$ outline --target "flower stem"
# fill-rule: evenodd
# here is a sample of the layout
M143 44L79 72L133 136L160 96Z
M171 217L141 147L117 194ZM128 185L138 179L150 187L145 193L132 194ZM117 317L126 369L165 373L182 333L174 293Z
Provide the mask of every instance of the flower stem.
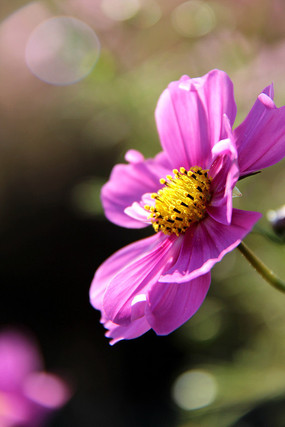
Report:
M252 252L244 242L241 242L238 247L240 251L249 262L256 270L267 282L280 291L285 293L285 282L283 281L271 270Z

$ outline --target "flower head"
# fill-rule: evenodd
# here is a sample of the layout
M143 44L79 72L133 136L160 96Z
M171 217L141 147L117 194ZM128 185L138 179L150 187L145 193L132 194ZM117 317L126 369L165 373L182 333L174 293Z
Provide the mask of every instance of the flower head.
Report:
M259 96L247 117L236 129L232 130L236 114L236 108L232 83L227 74L219 70L213 70L201 78L191 78L184 76L178 81L172 82L159 98L155 113L157 127L163 151L154 158L145 160L142 154L134 150L127 152L126 159L129 163L115 166L108 181L102 189L102 202L107 218L116 224L129 228L153 227L155 234L121 249L104 262L97 270L90 289L91 304L102 312L101 320L107 330L106 336L113 338L111 343L140 336L151 328L159 335L168 334L188 320L200 307L210 287L210 270L227 253L236 248L260 217L261 213L238 210L232 207L232 199L238 179L254 173L281 160L285 154L285 107L277 108L273 101L273 85L266 87Z
M6 330L0 334L0 423L1 427L12 427L16 426L29 427L38 427L43 426L44 421L51 411L63 405L70 397L70 391L67 385L57 376L42 371L42 361L38 350L34 342L30 339L16 331Z

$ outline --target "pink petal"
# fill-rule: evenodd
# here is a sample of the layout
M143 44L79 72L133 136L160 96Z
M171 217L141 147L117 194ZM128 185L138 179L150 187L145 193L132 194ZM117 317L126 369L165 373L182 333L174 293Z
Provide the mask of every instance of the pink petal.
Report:
M142 222L146 223L146 225L151 225L150 212L145 209L144 208L145 202L134 202L133 204L125 209L125 213L130 217Z
M71 395L70 389L67 386L60 378L53 374L42 372L34 372L27 376L23 384L23 391L25 396L34 402L38 404L47 408L52 409L57 408L62 406L70 399Z
M179 284L173 283L159 283L150 290L149 295L149 305L146 310L146 316L150 325L158 335L164 335L168 334L186 322L198 310L205 298L209 288L211 279L210 273L206 274L188 282Z
M201 78L191 79L185 75L178 81L172 82L159 98L155 114L158 131L162 146L166 153L172 166L178 168L182 166L188 169L192 166L198 165L206 169L209 165L211 154L211 149L219 140L224 138L223 131L223 114L227 114L232 125L234 121L236 113L236 107L234 99L232 83L226 73L218 70L213 70Z
M239 171L237 163L237 152L234 144L230 138L228 139L219 141L212 149L213 161L208 174L213 178L212 184L213 194L211 202L206 210L212 218L223 224L230 224L232 215L232 191L239 177Z
M263 93L259 96L247 117L235 130L234 133L239 156L240 175L244 175L254 172L274 164L281 160L285 155L285 107L277 108L272 101L273 95L273 86L271 85L264 89Z
M109 330L106 332L106 336L113 339L109 342L112 345L121 340L126 339L133 339L139 337L150 329L150 326L147 321L145 317L142 317L130 323L129 325L125 326L116 325L116 324L108 320L104 325L104 327Z
M178 238L167 236L162 233L159 233L154 236L144 240L145 247L141 254L126 265L122 264L121 268L108 285L103 300L103 308L106 318L117 324L124 326L128 324L138 316L143 316L146 303L146 296L149 290L158 280L162 272L172 260L174 253L173 244ZM140 296L140 306L138 311L135 303L138 296ZM141 246L141 241L137 243ZM145 295L144 299L141 297Z
M130 163L139 163L144 161L144 157L143 154L136 150L132 149L131 149L127 151L125 155L125 160Z
M12 330L4 330L0 336L0 389L3 391L8 391L19 390L25 377L30 373L34 371L42 368L42 360L38 349L35 343L30 338Z
M148 159L144 161L136 154L132 153L132 157L133 163L127 165L123 164L116 165L113 169L109 181L103 186L101 194L102 202L105 212L107 218L114 223L129 228L141 228L149 225L129 216L123 211L134 202L139 202L144 193L155 192L161 187L159 179L170 172L170 166L164 153L160 153L153 159Z
M258 97L258 99L265 107L270 108L276 108L275 104L272 98L265 93L263 91Z
M131 244L119 250L106 260L97 270L91 285L90 292L90 302L96 309L103 310L103 297L107 287L116 274L126 266L138 258L147 250L156 245L158 235L156 234L150 237Z
M35 410L33 403L28 401L27 399L18 392L10 392L6 393L1 391L0 423L0 427L30 426L29 427L39 426L38 421L39 417L38 416L37 410Z
M160 278L159 282L182 283L187 282L206 273L218 262L223 258L225 254L233 250L249 232L253 226L261 217L261 213L233 209L232 220L231 225L225 225L217 222L210 217L202 221L195 227L189 229L185 234L179 255L175 264Z
M145 307L147 299L146 293L142 293L140 294L136 294L132 300L131 305L131 319L132 321L140 318L144 316L145 312Z

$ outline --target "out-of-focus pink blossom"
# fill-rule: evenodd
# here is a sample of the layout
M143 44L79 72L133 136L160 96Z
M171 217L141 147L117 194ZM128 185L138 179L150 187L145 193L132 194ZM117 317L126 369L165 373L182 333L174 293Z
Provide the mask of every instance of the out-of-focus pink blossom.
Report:
M38 349L33 341L29 338L13 330L5 330L0 335L0 427L42 427L44 422L51 412L65 404L69 399L71 394L70 389L66 383L56 375L49 373L43 371L43 363Z

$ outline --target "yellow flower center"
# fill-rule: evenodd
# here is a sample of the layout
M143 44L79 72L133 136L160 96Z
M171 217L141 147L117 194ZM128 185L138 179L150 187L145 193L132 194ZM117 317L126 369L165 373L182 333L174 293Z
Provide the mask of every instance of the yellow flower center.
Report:
M173 169L174 177L167 175L166 179L161 179L159 182L165 186L150 196L155 200L155 206L144 205L144 208L151 212L150 216L154 230L157 232L161 231L168 235L174 233L178 236L186 231L192 224L201 220L206 216L206 208L211 198L210 187L211 183L211 179L208 175L208 171L198 167L193 167L187 172L185 168L181 167L179 172L177 169Z

